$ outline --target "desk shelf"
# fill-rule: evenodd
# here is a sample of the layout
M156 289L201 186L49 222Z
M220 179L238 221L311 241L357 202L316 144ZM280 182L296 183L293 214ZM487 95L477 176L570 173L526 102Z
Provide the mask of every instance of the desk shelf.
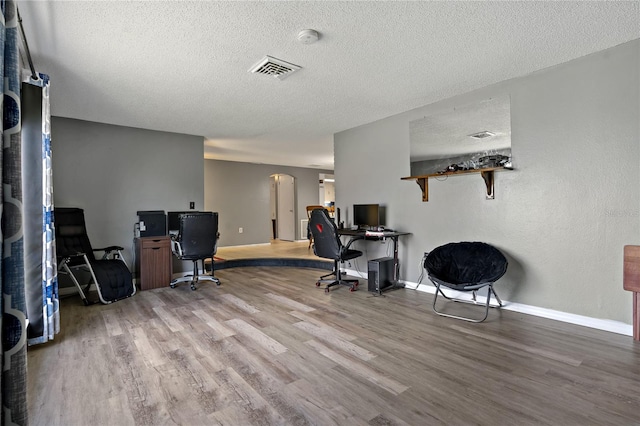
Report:
M429 178L448 177L453 175L474 174L479 173L485 182L486 190L486 199L495 199L494 188L494 172L501 170L511 170L501 166L502 167L494 167L478 169L464 170L455 171L440 173L436 173L418 176L402 177L401 180L415 180L421 189L422 191L422 202L428 202L428 182Z

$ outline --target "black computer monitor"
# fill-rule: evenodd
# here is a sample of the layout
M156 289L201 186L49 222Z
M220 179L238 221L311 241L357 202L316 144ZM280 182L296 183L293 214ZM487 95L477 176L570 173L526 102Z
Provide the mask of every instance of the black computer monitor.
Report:
M380 208L379 204L354 204L353 206L354 224L360 228L365 228L367 229L376 228L383 225L382 220L381 222Z
M179 211L167 212L167 216L168 228L169 233L174 232L174 233L179 231L180 225L179 215L181 214L190 213L194 213L197 211L191 210L187 211Z

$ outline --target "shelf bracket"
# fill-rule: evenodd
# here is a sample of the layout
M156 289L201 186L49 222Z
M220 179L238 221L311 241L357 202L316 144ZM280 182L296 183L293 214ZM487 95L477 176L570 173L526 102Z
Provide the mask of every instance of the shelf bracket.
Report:
M485 183L486 187L486 199L490 200L495 199L494 186L494 172L495 171L492 170L488 171L481 171L481 175Z
M428 178L422 178L418 178L417 177L416 182L421 189L422 193L422 201L424 202L428 202Z

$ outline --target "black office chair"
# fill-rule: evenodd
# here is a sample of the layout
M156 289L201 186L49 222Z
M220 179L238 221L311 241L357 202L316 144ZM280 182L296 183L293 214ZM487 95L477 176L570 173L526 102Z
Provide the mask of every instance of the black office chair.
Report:
M331 286L342 285L350 287L350 291L357 291L358 280L342 278L343 273L340 269L339 263L362 256L362 251L348 249L353 240L344 247L341 241L336 224L331 218L327 210L323 208L312 210L310 217L310 229L313 236L313 248L316 255L323 258L334 260L334 268L331 273L323 276L316 282L316 287L326 282L325 292L329 292ZM334 275L335 279L326 279Z
M172 238L172 250L175 256L182 260L191 260L193 263L193 274L185 276L172 280L170 284L171 288L175 288L176 285L181 282L190 282L192 290L196 290L196 283L203 281L212 281L218 286L221 284L219 279L214 276L214 257L217 247L217 240L219 236L218 229L218 212L195 212L193 213L184 213L179 215L179 230L177 235ZM205 269L204 260L211 258L211 275L200 275L198 271L198 261L202 261L202 270L204 274Z
M88 305L93 303L88 300L87 296L91 286L95 284L100 302L107 304L135 295L136 290L132 280L132 276L122 256L123 247L115 246L93 249L87 234L83 210L79 208L54 208L54 220L56 239L56 254L58 262L58 270L60 274L68 275L77 288L84 304ZM83 289L79 281L83 272L88 275L88 282ZM102 258L96 259L94 252L104 251Z
M504 255L497 248L482 242L460 242L446 244L436 248L428 254L424 262L424 266L430 279L436 287L432 308L438 315L459 319L471 322L482 322L487 318L490 305L490 300L492 293L498 303L498 308L503 305L492 285L506 273L508 263ZM451 301L458 302L476 304L476 291L487 286L487 292L484 317L476 319L448 314L436 310L436 303L439 294ZM447 296L442 290L442 286L461 292L472 292L472 301Z
M310 249L313 243L313 236L310 230L309 223L310 225L310 219L312 211L318 209L324 209L324 206L320 205L310 205L306 207L307 217L308 221L309 220L307 228L307 238L309 241L308 249Z

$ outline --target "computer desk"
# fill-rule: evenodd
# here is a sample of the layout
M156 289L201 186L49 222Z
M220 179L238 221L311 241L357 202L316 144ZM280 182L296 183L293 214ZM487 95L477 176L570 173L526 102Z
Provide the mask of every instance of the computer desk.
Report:
M380 289L378 293L380 294L384 291L391 289L404 288L404 284L399 282L399 269L398 246L398 240L400 236L410 235L410 232L388 231L373 232L362 230L355 230L346 228L338 229L339 236L349 236L353 241L362 239L376 241L384 240L388 238L392 240L393 244L393 249L394 275L392 285L388 286L383 289Z

